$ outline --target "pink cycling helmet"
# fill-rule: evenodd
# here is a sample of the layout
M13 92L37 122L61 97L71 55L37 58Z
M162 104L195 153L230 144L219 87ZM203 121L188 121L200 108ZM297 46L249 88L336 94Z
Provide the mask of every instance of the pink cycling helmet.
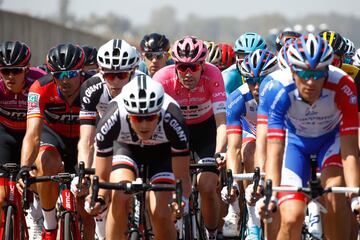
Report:
M205 60L207 56L207 48L203 41L192 36L187 36L182 39L176 41L173 46L172 51L172 57L175 62L188 63L194 63L201 62L205 61Z

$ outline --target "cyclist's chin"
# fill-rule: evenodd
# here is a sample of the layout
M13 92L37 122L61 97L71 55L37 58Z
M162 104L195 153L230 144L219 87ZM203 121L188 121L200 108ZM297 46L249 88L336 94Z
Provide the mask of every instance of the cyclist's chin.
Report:
M137 133L138 137L142 140L147 140L151 139L152 135L152 132L150 131L146 131L148 132L139 132Z

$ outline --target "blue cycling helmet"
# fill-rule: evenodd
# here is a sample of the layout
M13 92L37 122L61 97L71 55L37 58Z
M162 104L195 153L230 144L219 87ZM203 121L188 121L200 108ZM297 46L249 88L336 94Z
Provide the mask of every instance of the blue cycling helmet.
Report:
M234 47L234 51L237 53L250 53L258 49L266 49L267 45L265 39L260 35L256 33L251 32L247 32L240 36L235 42Z
M242 62L241 63L240 69L241 73L244 78L249 78L260 77L265 76L274 71L277 69L277 58L271 51L259 49L255 51L246 56Z
M334 56L333 49L327 42L327 41L318 35L310 34L302 36L291 43L287 51L288 63L292 70L305 70L303 69L317 70L327 68L332 62Z

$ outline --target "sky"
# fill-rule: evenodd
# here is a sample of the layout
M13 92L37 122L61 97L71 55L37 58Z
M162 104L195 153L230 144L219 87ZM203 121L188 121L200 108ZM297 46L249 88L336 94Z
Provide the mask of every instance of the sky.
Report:
M235 17L241 19L256 15L275 13L281 14L288 18L293 18L302 17L308 14L325 14L336 13L344 15L360 17L360 0L303 0L299 1L283 0L128 0L70 0L69 11L78 18L83 18L88 16L92 13L99 15L105 15L110 12L116 13L130 20L133 25L138 25L145 24L149 19L152 11L166 6L172 6L177 12L177 18L180 20L185 19L189 14L193 14L199 17L205 18L220 17ZM0 0L0 9L29 14L33 16L46 17L56 14L60 0Z

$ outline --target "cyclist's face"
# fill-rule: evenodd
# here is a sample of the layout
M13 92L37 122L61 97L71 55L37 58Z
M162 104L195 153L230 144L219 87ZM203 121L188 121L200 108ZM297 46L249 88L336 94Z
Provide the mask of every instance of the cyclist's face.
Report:
M129 120L132 128L136 133L140 139L145 140L151 139L152 136L156 128L158 123L159 115L157 114L153 116L155 117L148 117L145 119L143 119L140 117L133 116L129 115Z
M121 72L108 72L103 70L99 71L103 74L103 77L109 90L109 92L112 98L116 97L121 91L124 85L128 83L132 75L133 71Z
M249 88L251 92L251 93L256 101L257 102L259 102L259 86L260 86L259 82L256 82L255 85L251 84L248 84Z
M148 53L143 53L143 57L148 69L148 72L151 77L160 69L164 67L168 58L168 53L166 52L146 52Z
M186 66L184 67L181 65L188 65L186 64L176 64L176 72L180 82L184 87L190 89L194 89L197 85L200 79L203 68L203 64L198 63L196 64L187 64L189 65L193 65L197 67L186 68Z
M61 93L64 97L70 97L76 95L80 90L81 80L81 76L75 76L77 77L69 78L65 77L63 80L59 80L55 78L55 81Z
M2 77L4 81L6 88L11 91L16 93L21 91L21 90L23 86L27 70L27 68L25 67L13 67L9 68L0 68L0 74Z
M312 104L320 97L321 91L323 86L325 82L326 77L323 77L316 80L312 77L310 79L306 80L300 77L295 73L293 73L294 80L300 95L307 103Z

